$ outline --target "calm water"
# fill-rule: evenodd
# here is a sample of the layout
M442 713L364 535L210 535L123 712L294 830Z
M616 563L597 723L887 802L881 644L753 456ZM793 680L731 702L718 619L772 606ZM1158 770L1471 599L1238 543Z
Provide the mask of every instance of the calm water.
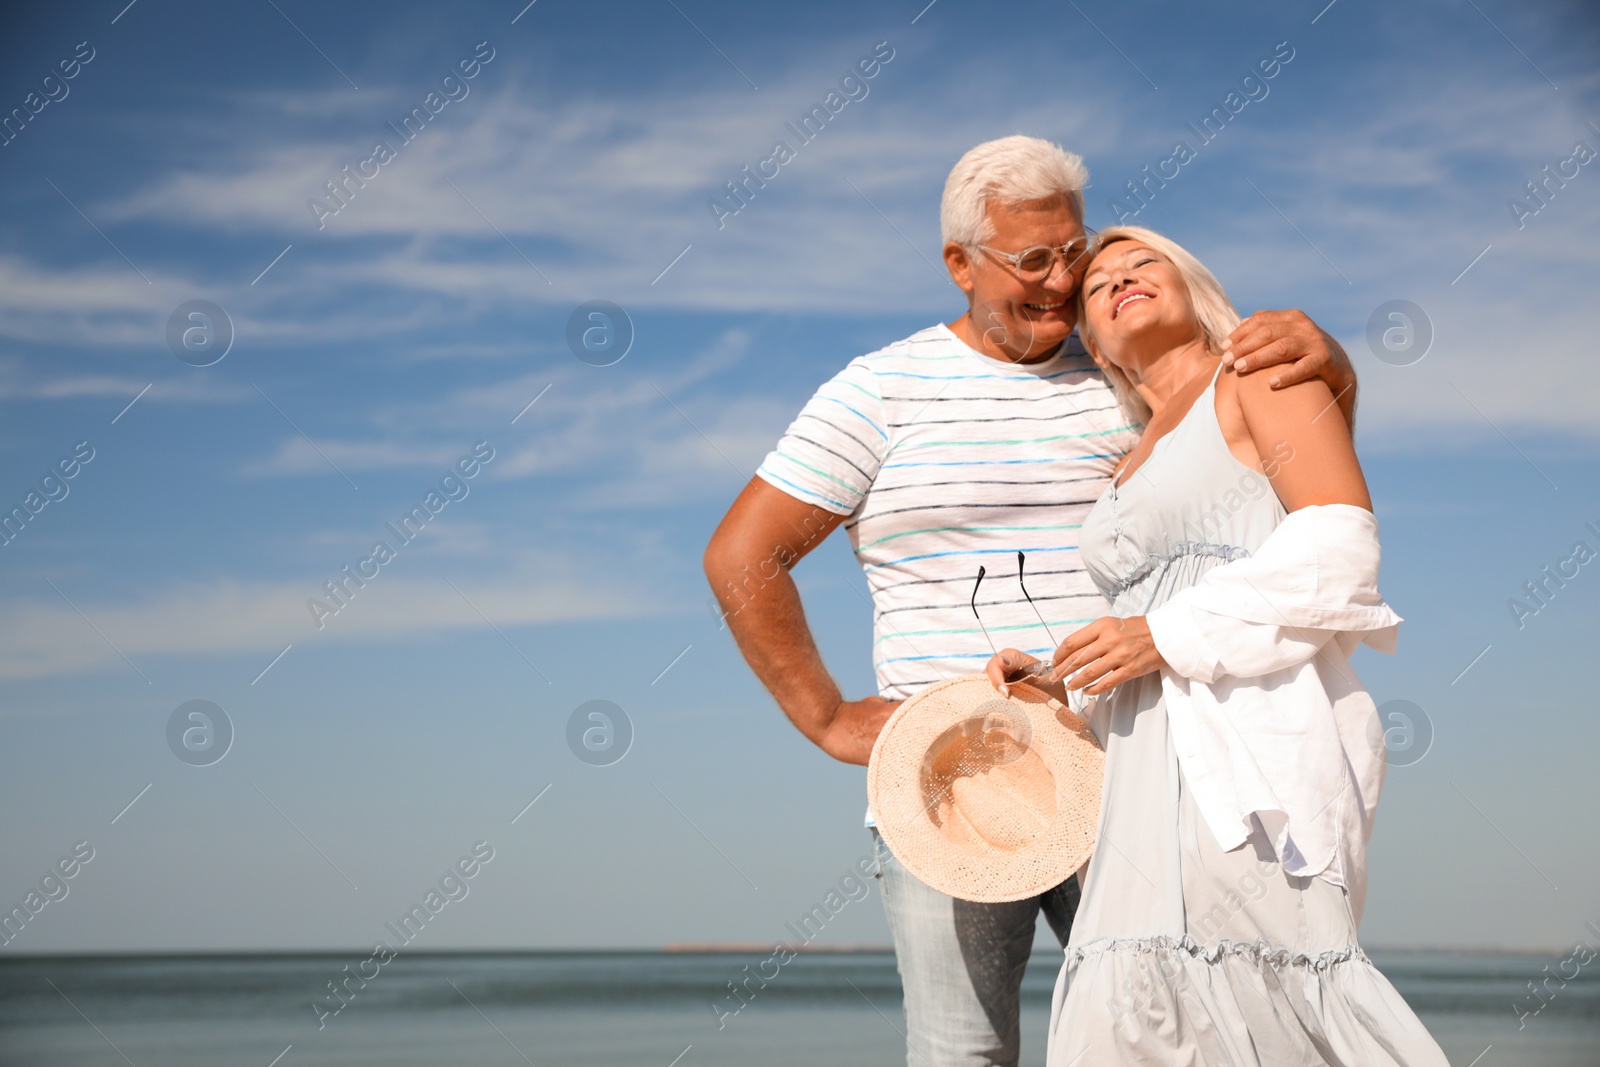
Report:
M799 956L720 1029L708 1003L767 954L549 953L545 954L403 955L389 963L320 1031L312 1003L366 955L0 959L0 1065L257 1067L310 1065L494 1065L670 1067L730 1065L891 1065L904 1062L899 981L892 956L880 952ZM1600 1063L1600 960L1592 963L1519 1031L1513 1003L1529 1005L1527 987L1557 956L1374 952L1375 960L1428 1025L1457 1067L1523 1067L1594 1067ZM1024 980L1024 1064L1041 1064L1055 968L1042 950Z

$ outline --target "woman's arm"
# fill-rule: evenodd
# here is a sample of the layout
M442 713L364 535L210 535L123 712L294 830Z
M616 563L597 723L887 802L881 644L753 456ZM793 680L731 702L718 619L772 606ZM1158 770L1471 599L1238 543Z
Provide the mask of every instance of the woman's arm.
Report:
M1224 404L1232 401L1259 456L1287 456L1292 458L1266 464L1264 470L1286 510L1292 512L1313 505L1348 504L1372 511L1370 495L1355 452L1349 428L1335 408L1335 397L1326 383L1317 378L1273 390L1264 375L1242 377L1229 374L1231 386L1224 389Z

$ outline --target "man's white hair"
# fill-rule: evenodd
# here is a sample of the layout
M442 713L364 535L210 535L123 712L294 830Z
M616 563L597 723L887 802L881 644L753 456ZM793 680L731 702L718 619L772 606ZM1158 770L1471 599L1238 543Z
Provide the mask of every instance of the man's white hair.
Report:
M940 215L943 242L973 247L993 239L994 228L986 213L989 203L1017 204L1066 197L1080 221L1084 211L1082 191L1089 178L1081 157L1047 140L1023 135L1014 135L979 144L965 152L949 174L942 197Z

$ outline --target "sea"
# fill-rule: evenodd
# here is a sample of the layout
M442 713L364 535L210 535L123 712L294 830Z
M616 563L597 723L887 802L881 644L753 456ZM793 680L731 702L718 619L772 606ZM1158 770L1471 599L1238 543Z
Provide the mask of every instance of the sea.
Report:
M892 953L880 950L803 953L777 967L768 951L691 951L403 954L378 966L364 954L69 957L0 957L0 1065L27 1067L255 1067L465 1065L476 1067L748 1067L895 1065L905 1061L901 988ZM1369 953L1439 1041L1454 1067L1597 1067L1600 1058L1600 958L1581 966L1558 955L1411 951ZM1037 949L1023 983L1023 1064L1043 1065L1050 1000L1060 956ZM748 1000L731 1000L727 984L777 970L764 987L752 980ZM335 999L328 986L358 971L374 975L363 987L351 978L344 997Z

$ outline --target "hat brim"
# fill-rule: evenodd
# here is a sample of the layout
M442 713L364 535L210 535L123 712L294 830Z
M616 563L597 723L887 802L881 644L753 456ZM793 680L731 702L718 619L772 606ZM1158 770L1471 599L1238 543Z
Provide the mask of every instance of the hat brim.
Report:
M1104 752L1087 723L1059 701L1026 683L1011 683L1009 698L1001 696L984 675L947 679L920 690L897 708L877 738L868 767L868 796L879 833L902 867L930 886L957 899L985 903L1009 902L1039 895L1067 880L1089 858L1095 843L1104 770ZM986 836L951 824L949 803L935 807L929 798L927 769L930 750L948 735L980 720L1016 724L1008 733L1024 733L1009 749L1028 762L1028 770L1044 792L1032 806L1019 804L1014 812L993 810L995 801L988 799L990 821L1014 822L1015 833Z

